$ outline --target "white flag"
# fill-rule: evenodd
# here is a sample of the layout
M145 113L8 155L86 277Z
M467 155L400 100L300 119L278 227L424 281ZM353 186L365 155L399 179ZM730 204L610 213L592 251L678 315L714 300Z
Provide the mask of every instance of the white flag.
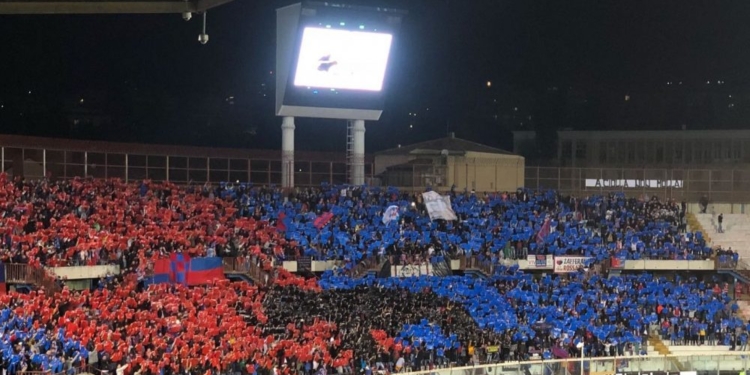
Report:
M383 224L387 225L390 222L399 218L399 210L398 206L394 205L390 205L385 211L382 220Z
M433 191L422 193L424 202L431 220L441 219L449 221L457 220L456 213L452 210L449 196L442 196Z

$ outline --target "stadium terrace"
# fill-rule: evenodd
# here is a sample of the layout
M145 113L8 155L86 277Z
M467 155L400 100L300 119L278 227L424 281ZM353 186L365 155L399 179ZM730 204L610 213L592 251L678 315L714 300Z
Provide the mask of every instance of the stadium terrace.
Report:
M656 199L638 200L620 195L567 197L553 191L409 193L392 188L327 186L283 192L276 188L240 183L181 187L170 184L89 179L27 181L0 176L1 256L5 265L24 264L31 269L117 265L120 271L93 281L90 288L76 288L70 279L9 291L0 298L1 347L4 367L12 375L36 370L45 372L106 371L127 374L301 374L403 372L476 364L538 359L648 355L655 337L674 346L685 344L745 348L748 329L733 295L721 275L691 276L638 273L606 276L599 265L639 260L710 260L717 255L700 232L687 232L684 204ZM411 266L468 258L495 265L491 274L473 275L360 275L353 272L361 262L375 257L378 265ZM530 256L579 259L562 273L542 274L523 271L508 262ZM343 266L317 274L290 274L281 263L305 257L336 261ZM266 278L226 279L221 260L229 258L265 272ZM737 252L720 250L728 264L738 264Z

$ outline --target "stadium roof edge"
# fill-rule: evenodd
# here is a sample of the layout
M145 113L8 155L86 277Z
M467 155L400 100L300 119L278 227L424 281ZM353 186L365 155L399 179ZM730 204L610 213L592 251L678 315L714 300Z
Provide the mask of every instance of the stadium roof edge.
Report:
M201 12L228 3L234 0L186 0L131 1L121 0L98 1L86 0L76 1L72 0L68 1L0 0L0 14L14 14L18 15L27 14L162 14L166 13Z

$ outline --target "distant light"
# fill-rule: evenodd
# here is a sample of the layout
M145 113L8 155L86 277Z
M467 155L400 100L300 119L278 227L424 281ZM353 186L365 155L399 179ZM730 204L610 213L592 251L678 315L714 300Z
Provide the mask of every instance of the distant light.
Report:
M412 123L411 125L410 123L409 128L412 129L413 127Z
M364 25L360 25L359 28L361 30L362 30L366 27Z
M326 25L326 28L331 28L331 25Z
M273 75L273 71L270 71L269 74L272 75Z
M398 144L397 147L400 148L401 148L401 144Z
M84 103L84 99L82 97L79 101L79 103Z
M318 94L318 92L319 91L315 90L314 89L313 94Z
M302 172L302 169L299 169L299 172Z
M28 91L29 96L31 93L32 95L32 91Z
M629 95L625 95L625 101L629 101L630 100L630 96Z
M706 84L710 84L710 81L707 81Z
M514 111L518 111L518 107L514 107Z
M491 81L487 81L486 84L487 87L491 87L492 85Z
M333 88L331 88L330 91L334 92L337 91Z
M730 98L732 98L732 95L727 96Z
M340 26L345 26L346 25L345 22L340 22Z
M4 108L4 105L0 105L0 109Z

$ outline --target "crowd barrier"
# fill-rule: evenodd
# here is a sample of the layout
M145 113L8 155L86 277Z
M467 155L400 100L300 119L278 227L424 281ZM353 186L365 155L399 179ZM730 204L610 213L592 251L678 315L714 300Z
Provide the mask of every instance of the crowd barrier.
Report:
M6 284L28 284L41 287L49 293L53 294L61 290L60 286L55 277L44 269L27 264L8 263L3 265L5 268ZM224 257L222 260L225 273L240 273L245 274L259 284L267 285L274 280L274 271L264 269L263 265L259 262L257 257ZM498 266L506 263L495 263L488 259L482 259L475 255L462 255L455 258L459 261L458 271L464 271L471 270L480 272L486 276L493 275ZM716 270L723 271L732 270L750 279L750 264L745 259L735 263L730 256L718 256L714 259ZM355 266L347 270L346 274L352 278L359 278L383 265L379 256L369 256L361 261ZM588 271L599 274L606 274L610 268L622 268L622 263L615 267L610 264L611 260L592 266Z
M17 264L11 263L9 264L4 264L6 283L15 284L28 284L37 286L43 288L48 294L53 295L61 290L61 288L54 276L50 275L44 268L34 266L27 264Z
M658 355L588 358L575 358L548 360L538 360L459 367L451 367L409 372L404 373L410 375L583 375L648 374L667 373L684 375L697 373L710 374L718 374L722 372L738 373L746 370L750 366L748 352L730 351L728 352L713 352L709 355L670 355L666 356Z
M252 280L261 285L270 285L273 280L273 272L265 270L257 257L227 257L222 258L223 266L225 273L240 273L248 275Z

